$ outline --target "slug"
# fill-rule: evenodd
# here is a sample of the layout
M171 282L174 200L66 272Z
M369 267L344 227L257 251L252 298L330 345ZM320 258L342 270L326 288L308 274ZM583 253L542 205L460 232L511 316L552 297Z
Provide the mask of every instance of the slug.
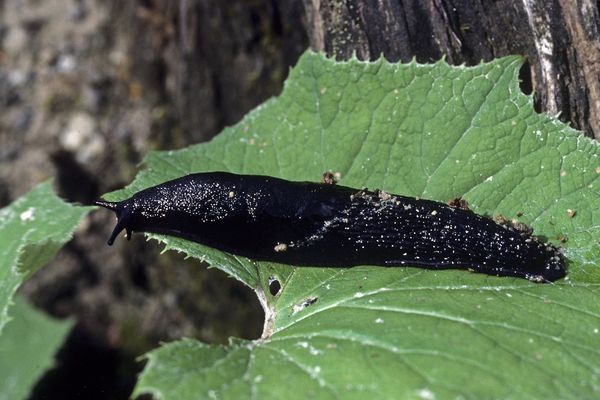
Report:
M223 172L212 172L188 175L141 191L121 202L98 201L94 203L116 212L117 223L108 241L111 246L119 233L125 229L128 240L133 232L149 232L177 236L251 259L297 265L344 267L359 265L401 266L405 265L436 269L458 268L499 276L521 277L536 282L550 282L566 276L564 260L558 248L540 242L532 236L463 208L428 200L418 199L376 191L361 190L332 184L289 181L273 177L235 174Z

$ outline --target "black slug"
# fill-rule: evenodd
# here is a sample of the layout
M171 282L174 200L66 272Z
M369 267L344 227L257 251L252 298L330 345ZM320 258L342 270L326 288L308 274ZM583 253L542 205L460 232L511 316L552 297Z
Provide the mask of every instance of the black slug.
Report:
M188 175L141 191L121 202L97 201L98 205L116 212L118 221L108 241L109 246L123 229L129 238L132 232L149 232L177 236L251 259L298 265L345 267L360 265L400 266L405 265L436 269L461 268L498 276L515 276L538 282L554 281L565 276L564 258L556 247L539 242L535 237L462 208L437 202L322 183L294 182L266 176L240 175L222 172L213 172Z

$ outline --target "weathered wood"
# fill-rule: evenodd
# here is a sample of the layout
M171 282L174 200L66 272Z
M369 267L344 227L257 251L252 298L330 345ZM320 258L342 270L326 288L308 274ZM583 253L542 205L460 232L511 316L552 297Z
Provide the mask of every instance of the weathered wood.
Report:
M383 0L376 2L362 2L331 0L304 0L309 39L313 49L323 51L340 59L347 59L355 52L360 59L376 59L382 54L390 61L409 61L414 57L420 62L433 62L445 56L449 63L471 65L509 54L524 54L529 62L523 74L524 86L534 87L536 108L552 115L560 114L560 119L583 131L590 137L600 138L600 25L598 4L590 0L511 0L487 1L457 0Z

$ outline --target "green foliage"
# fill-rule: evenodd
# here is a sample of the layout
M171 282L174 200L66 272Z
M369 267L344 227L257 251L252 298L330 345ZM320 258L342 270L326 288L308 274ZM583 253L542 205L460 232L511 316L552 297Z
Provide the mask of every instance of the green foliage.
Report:
M54 257L56 253L70 238L78 223L91 208L87 207L74 207L64 202L54 194L49 181L36 187L23 197L7 207L0 210L0 378L0 399L17 399L26 398L32 385L52 362L52 357L63 340L71 324L53 321L21 301L13 303L13 298L16 291L26 278Z
M123 198L136 191L188 173L215 170L272 175L293 180L318 180L324 171L340 172L342 185L383 189L389 192L445 201L462 195L477 212L518 218L554 243L568 237L565 249L569 262L569 278L562 283L540 285L517 279L493 277L461 271L428 271L410 268L361 267L350 269L301 268L247 260L175 238L152 235L170 248L204 259L255 289L268 314L262 339L254 342L234 341L227 347L209 346L189 340L169 344L149 354L149 361L135 392L152 392L160 398L181 399L215 396L221 398L366 398L396 398L400 396L428 399L462 395L476 397L585 398L598 397L600 362L600 320L598 312L600 215L597 186L600 169L598 145L552 118L534 113L531 99L520 92L517 79L521 58L507 57L471 68L452 67L442 62L432 65L350 62L338 62L307 52L291 72L282 95L258 107L236 126L226 129L211 142L175 152L151 153L146 159L146 168L129 187L112 198ZM270 275L282 282L282 292L274 297L267 293Z
M71 326L71 323L55 321L34 309L23 300L18 299L10 312L13 317L0 337L0 395L0 400L11 400L26 399L33 385L46 369L50 367L55 353L63 341Z
M24 196L7 207L0 210L0 332L8 320L8 311L14 293L24 280L28 276L53 258L56 253L71 237L74 230L79 222L92 207L75 207L64 202L53 193L50 181L37 186Z

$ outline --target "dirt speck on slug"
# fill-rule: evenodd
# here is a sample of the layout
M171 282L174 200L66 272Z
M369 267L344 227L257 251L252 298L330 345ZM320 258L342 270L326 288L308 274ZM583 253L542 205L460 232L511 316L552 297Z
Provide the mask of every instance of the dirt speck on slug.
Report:
M500 225L504 226L508 226L510 225L509 221L504 215L500 214L493 216L494 223L495 222Z
M336 178L336 174L330 171L326 171L322 176L322 183L327 184L333 185L337 184L338 180L338 178ZM341 174L337 173L339 177Z
M279 243L274 247L274 251L277 252L282 252L286 251L288 247L287 245L283 243Z
M381 190L377 192L379 199L383 200L381 201L386 201L391 199L392 197L389 193L382 190Z
M452 207L464 210L471 210L467 201L461 197L458 197L448 201L447 204Z
M511 222L512 227L522 234L528 235L528 236L533 234L533 228L515 219L514 218Z

